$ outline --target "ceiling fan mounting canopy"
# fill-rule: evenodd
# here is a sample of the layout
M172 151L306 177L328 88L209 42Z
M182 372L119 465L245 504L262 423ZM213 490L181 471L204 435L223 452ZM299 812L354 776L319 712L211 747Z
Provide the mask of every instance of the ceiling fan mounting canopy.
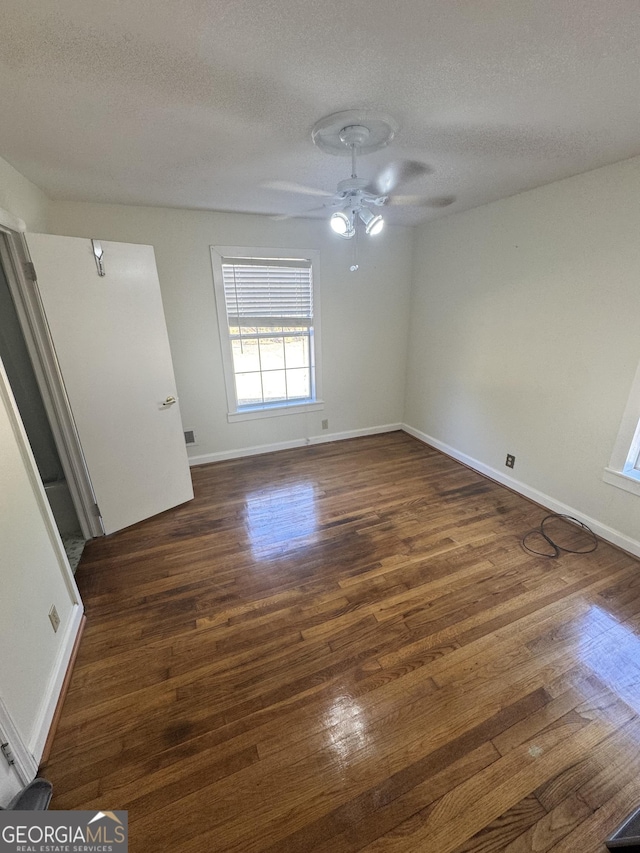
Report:
M316 146L327 153L339 156L350 156L354 145L357 149L359 155L364 155L378 150L388 145L393 139L399 127L396 121L386 114L367 110L348 110L332 114L318 121L312 129L312 141Z

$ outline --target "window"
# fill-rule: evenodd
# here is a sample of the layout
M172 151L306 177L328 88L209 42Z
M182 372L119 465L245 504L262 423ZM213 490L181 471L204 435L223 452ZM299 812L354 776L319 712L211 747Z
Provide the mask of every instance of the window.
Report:
M317 252L309 252L297 257L264 249L246 250L212 246L212 262L230 420L270 416L321 406L318 393L318 339Z
M640 423L638 423L623 467L622 472L640 482Z
M639 365L632 387L609 465L605 470L603 479L608 483L640 496L640 367Z

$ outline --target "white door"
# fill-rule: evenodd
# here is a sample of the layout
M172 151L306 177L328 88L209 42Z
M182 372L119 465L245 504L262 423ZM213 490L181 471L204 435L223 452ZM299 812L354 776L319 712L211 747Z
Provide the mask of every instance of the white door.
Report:
M99 276L91 240L40 234L27 234L27 241L35 269L38 289L105 532L113 532L194 498L192 488L153 247L102 241L104 276Z

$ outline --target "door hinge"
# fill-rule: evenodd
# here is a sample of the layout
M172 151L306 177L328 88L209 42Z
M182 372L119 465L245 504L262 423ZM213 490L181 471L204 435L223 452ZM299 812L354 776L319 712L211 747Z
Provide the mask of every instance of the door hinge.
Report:
M96 517L101 518L101 513L99 507L97 503L94 503L94 512L96 516Z
M0 750L5 759L10 766L15 765L15 760L8 742L3 742L5 743L0 744Z
M35 267L32 262L23 262L23 268L24 274L27 279L33 282L37 281L37 277Z

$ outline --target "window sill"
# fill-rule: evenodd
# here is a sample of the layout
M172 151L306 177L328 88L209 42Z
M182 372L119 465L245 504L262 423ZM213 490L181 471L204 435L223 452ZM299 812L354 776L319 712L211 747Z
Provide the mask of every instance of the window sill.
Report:
M629 492L640 496L640 472L636 473L617 471L611 468L605 468L603 479L607 483Z
M286 405L255 409L246 410L228 413L227 417L228 423L250 420L305 413L324 410L324 401L317 401L312 402L292 405Z

